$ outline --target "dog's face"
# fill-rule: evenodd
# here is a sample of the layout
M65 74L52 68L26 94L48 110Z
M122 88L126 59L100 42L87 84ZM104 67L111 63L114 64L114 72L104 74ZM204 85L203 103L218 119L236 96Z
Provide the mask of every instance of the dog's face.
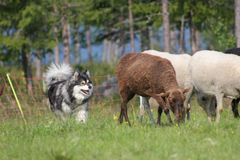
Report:
M87 99L92 96L93 91L93 87L92 83L90 79L90 76L88 71L82 72L75 71L71 79L72 96L75 98L78 103L80 103L85 99Z

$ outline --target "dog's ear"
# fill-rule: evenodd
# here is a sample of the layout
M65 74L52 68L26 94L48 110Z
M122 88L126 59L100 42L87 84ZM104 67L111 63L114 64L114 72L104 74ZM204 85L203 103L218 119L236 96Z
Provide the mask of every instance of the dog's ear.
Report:
M84 73L85 74L90 78L90 74L89 70L85 70Z
M78 80L79 72L77 71L75 71L72 78L74 79L72 80Z

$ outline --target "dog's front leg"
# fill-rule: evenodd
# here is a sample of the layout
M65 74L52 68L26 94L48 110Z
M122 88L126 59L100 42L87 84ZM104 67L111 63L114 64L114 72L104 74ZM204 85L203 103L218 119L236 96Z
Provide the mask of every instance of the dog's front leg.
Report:
M77 113L74 113L76 121L82 123L86 123L86 122L88 118L88 103L84 103L86 104L81 104L83 105L79 106L79 109L75 112Z
M66 115L61 111L59 110L55 110L54 112L57 117L61 120L65 122L67 119Z

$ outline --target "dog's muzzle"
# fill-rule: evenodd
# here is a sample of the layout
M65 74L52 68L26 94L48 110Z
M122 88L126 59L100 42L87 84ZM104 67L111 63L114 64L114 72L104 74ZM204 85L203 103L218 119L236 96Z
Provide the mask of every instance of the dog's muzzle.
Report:
M81 89L81 93L82 92L87 95L90 93L90 90L85 90Z

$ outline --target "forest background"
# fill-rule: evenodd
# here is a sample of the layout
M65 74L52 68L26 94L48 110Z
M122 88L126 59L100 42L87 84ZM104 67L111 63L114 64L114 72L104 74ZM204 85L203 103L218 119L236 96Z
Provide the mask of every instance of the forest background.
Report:
M20 67L25 78L28 90L32 89L32 77L41 78L44 66L48 65L52 62L58 63L85 64L83 63L96 64L102 63L109 64L115 64L123 54L134 51L139 52L148 49L154 49L179 54L184 52L192 54L198 50L205 49L212 49L222 51L226 49L240 46L240 4L239 0L154 0L83 0L79 1L67 0L60 1L54 0L1 0L0 5L0 58L1 72L5 72L7 67Z

